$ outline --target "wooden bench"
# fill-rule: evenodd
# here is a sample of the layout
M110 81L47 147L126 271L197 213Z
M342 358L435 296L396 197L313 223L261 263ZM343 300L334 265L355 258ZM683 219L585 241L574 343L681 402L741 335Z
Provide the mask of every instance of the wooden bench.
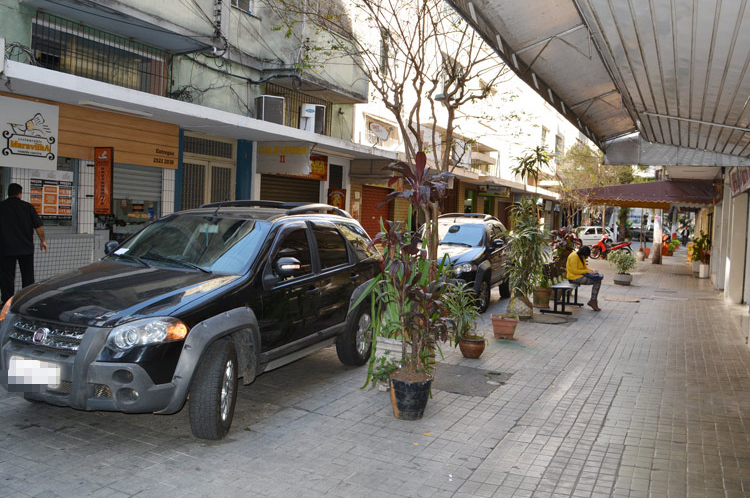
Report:
M553 293L553 301L554 305L552 309L546 308L539 310L543 313L571 315L572 311L566 311L566 306L577 306L582 308L583 304L578 302L578 290L579 284L570 282L565 279L565 269L559 264L553 263L544 264L543 273L548 282L552 282L550 288Z

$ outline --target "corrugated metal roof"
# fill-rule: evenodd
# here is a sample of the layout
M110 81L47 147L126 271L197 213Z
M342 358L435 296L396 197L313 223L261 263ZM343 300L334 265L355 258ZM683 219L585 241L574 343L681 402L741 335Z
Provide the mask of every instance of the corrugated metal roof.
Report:
M448 0L475 27L514 71L552 105L605 150L610 140L636 132L647 142L722 154L747 159L750 155L750 8L745 0L720 0L697 2L690 0L533 0Z

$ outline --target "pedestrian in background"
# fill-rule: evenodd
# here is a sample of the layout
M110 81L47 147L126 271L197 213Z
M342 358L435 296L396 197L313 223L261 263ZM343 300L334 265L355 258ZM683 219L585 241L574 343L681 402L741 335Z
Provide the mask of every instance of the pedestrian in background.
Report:
M586 265L586 259L591 255L591 248L588 246L583 246L576 252L572 252L568 257L566 263L566 268L567 278L570 282L582 285L592 285L591 298L587 304L595 311L600 311L597 298L603 276L595 270L593 270Z
M31 204L21 199L22 189L21 185L12 182L8 188L8 198L0 203L0 285L1 297L3 305L15 292L15 271L17 262L20 269L23 288L34 283L34 264L33 260L34 248L33 234L35 230L40 240L40 248L43 252L48 250L42 221L35 209Z

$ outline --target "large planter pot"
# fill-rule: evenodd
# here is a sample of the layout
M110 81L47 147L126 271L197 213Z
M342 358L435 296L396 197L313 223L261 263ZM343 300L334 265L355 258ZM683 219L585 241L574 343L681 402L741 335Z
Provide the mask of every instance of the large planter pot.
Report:
M692 272L698 274L701 263L700 261L693 261L692 264Z
M666 246L662 246L662 256L673 256L673 251L670 251Z
M544 308L549 308L549 303L552 291L549 287L539 287L534 290L533 295L533 303L535 307Z
M524 296L516 294L512 300L509 306L508 313L517 316L522 320L531 320L533 313L533 303L528 299Z
M459 344L459 348L462 354L465 358L474 359L479 358L483 352L486 345L485 340L482 336L482 338L464 338L460 339Z
M710 266L707 264L703 264L701 263L699 267L699 272L698 277L701 278L708 278L710 273L709 268L710 270Z
M391 386L390 392L394 416L399 419L412 421L421 419L423 415L429 396L432 379L418 382L408 382L390 378Z
M632 281L632 275L630 274L626 274L616 273L614 276L614 283L618 285L630 285Z
M507 318L500 314L492 314L491 316L493 327L493 331L495 339L513 339L514 333L519 321L517 318Z

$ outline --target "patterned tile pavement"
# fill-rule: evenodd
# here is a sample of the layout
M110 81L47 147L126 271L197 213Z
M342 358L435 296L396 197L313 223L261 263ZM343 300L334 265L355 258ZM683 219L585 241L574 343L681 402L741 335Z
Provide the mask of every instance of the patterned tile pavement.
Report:
M223 442L199 441L190 436L186 410L172 416L85 412L33 403L0 392L0 496L7 497L291 497L750 497L750 325L746 306L727 305L708 281L692 277L683 249L660 265L640 264L631 287L613 286L606 261L591 264L607 273L600 295L600 313L580 308L565 324L520 323L514 341L494 341L488 311L479 325L489 339L487 349L480 360L465 360L455 350L446 350L445 362L512 374L509 381L484 398L435 390L421 422L402 422L392 417L388 393L360 389L366 371L341 366L331 348L258 378L254 384L242 387L232 430ZM491 313L505 309L495 290Z

